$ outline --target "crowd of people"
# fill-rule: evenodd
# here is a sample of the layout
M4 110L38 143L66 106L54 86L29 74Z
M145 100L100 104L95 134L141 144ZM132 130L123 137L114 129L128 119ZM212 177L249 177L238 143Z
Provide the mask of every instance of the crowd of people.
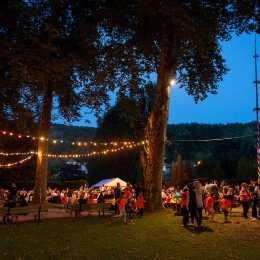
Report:
M165 207L176 210L176 215L183 215L183 226L193 224L195 220L198 227L200 227L202 222L202 214L204 210L207 217L209 217L212 222L214 219L215 213L223 212L224 216L224 221L228 223L228 217L232 210L234 208L242 206L244 218L248 218L248 213L250 206L252 209L252 213L251 220L258 220L260 213L259 207L260 199L260 181L251 181L249 184L245 183L233 186L223 181L219 186L217 181L213 181L210 183L201 184L199 180L194 180L193 183L189 183L181 189L178 186L167 189L164 187L162 191L162 200Z
M110 204L115 213L114 218L122 216L125 224L127 215L132 222L133 217L131 216L135 213L142 218L144 208L143 189L139 182L134 188L129 182L126 187L121 187L120 183L117 183L117 187L106 187L102 186L97 188L82 186L78 189L71 189L69 188L61 190L48 188L46 192L46 200L50 203L63 205L66 212L70 212L70 205L81 204L108 203ZM34 191L32 190L19 189L14 182L10 190L0 188L0 206L8 207L27 206L31 203L33 199Z
M202 184L199 180L194 180L193 183L189 183L183 187L176 186L168 188L163 187L162 192L162 200L164 207L175 211L175 215L181 215L183 219L183 225L186 226L195 222L199 228L202 223L203 210L212 222L216 213L224 212L224 221L228 222L228 217L233 208L242 206L243 210L243 217L248 219L248 213L250 206L252 209L252 214L251 219L255 220L259 218L260 186L260 181L252 182L248 184L244 183L233 186L223 181L220 186L216 180L209 183ZM113 216L111 221L118 217L122 217L124 223L126 223L127 215L131 222L135 212L141 218L143 215L145 202L143 195L144 190L142 185L139 183L133 187L129 182L126 187L121 187L119 182L116 187L106 187L102 186L97 188L82 186L77 189L65 189L61 190L48 188L46 192L46 200L50 203L61 204L67 212L70 205L77 204L111 203L115 214ZM0 205L8 207L23 206L29 205L33 199L34 190L19 189L14 182L9 190L0 188Z

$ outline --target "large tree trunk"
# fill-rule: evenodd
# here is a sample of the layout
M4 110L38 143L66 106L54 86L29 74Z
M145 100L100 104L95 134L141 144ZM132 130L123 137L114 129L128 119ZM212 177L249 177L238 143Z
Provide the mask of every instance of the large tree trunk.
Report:
M173 159L172 163L171 167L172 165L171 172L171 186L175 186L177 183L177 173L174 160Z
M167 33L164 27L164 34L162 40L158 71L157 86L152 110L148 121L147 134L147 138L148 142L146 146L147 157L146 166L144 173L145 198L146 202L146 210L152 212L160 210L163 208L161 199L162 181L164 154L168 116L168 110L170 91L170 83L175 71L175 67L172 62L173 38Z
M50 133L51 123L52 98L52 88L46 85L43 92L42 109L40 123L39 136L45 138L44 140L39 139L38 148L37 163L35 183L34 191L33 204L42 204L46 202L47 183L48 171L48 157L46 156L48 153L48 141Z
M182 173L182 157L180 153L179 154L177 160L177 183L180 183L181 179L183 178Z

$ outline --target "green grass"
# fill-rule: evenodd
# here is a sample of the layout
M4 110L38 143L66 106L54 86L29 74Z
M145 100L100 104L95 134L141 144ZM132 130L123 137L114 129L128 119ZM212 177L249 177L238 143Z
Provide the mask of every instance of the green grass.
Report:
M259 238L260 228L259 221L243 220L238 213L231 219L232 223L223 223L223 215L221 214L216 216L217 223L203 222L203 227L199 228L190 225L188 228L181 227L181 217L174 217L172 211L164 211L159 213L147 214L141 219L136 219L126 225L120 222L115 222L110 225L110 217L95 217L56 219L43 220L40 224L29 222L7 225L1 224L0 227L1 236L0 241L0 259L194 259L192 258L201 259L260 259Z

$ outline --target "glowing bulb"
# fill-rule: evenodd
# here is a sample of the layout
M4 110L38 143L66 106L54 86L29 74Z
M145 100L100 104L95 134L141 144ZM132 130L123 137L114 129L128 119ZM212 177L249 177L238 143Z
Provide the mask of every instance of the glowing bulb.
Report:
M172 79L170 83L171 86L175 85L177 82L175 79Z

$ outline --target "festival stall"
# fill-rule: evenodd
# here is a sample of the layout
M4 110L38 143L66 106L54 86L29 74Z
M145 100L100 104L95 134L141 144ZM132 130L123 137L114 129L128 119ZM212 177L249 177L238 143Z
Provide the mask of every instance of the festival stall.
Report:
M94 188L98 188L103 186L104 187L116 187L118 182L119 184L120 182L121 187L123 187L123 188L127 186L127 183L119 178L117 177L118 178L104 179L102 180L92 186Z

